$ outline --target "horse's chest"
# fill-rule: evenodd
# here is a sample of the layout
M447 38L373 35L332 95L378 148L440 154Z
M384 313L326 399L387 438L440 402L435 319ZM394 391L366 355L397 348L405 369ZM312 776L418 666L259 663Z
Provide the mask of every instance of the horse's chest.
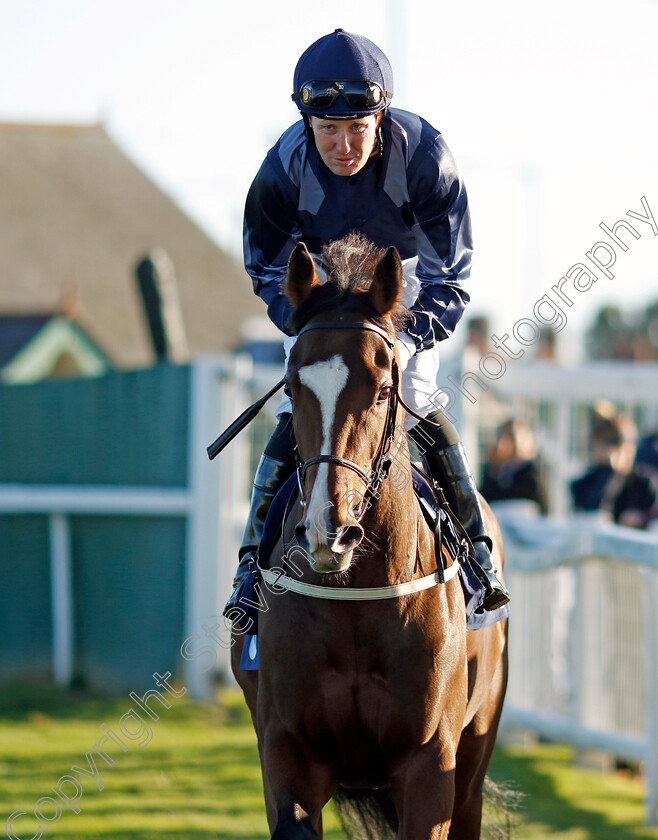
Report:
M328 671L315 683L313 700L304 708L298 708L297 720L291 722L300 740L311 745L318 756L336 768L343 783L350 785L374 785L386 783L386 767L391 766L403 745L425 743L436 730L439 721L431 710L435 703L426 679L420 678L410 681L403 687L399 681L377 672L345 673L338 671Z
M451 696L458 705L465 705L466 681L464 646L458 634L428 634L428 625L415 621L405 621L390 607L378 610L376 619L360 622L338 621L334 615L325 617L317 607L309 624L298 618L294 625L279 621L270 634L264 628L260 676L268 681L268 695L276 698L277 716L286 731L314 749L326 762L346 768L350 762L361 781L373 784L382 767L390 763L405 745L426 743L437 731L441 714L442 697Z
M358 744L365 752L380 755L402 739L406 741L425 742L438 723L434 710L450 669L445 669L440 678L434 650L429 645L415 650L413 655L390 644L385 646L355 648L350 651L342 650L334 657L318 652L315 662L288 676L295 681L294 696L305 698L304 702L289 707L296 720L289 723L303 734L316 739L321 746L348 750L352 756Z

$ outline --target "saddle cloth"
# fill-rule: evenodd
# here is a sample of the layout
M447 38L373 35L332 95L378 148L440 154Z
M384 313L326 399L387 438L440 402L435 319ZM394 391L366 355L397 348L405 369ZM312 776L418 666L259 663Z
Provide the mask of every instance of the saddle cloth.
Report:
M485 593L483 585L476 573L469 558L465 557L461 561L458 575L464 592L466 612L466 625L468 630L481 629L509 617L509 603L494 611L487 611L482 608ZM453 558L462 552L459 538L449 518L439 504L435 494L424 475L414 468L412 474L414 489L424 515L431 527L435 527L437 520L441 523L441 538ZM240 666L240 670L258 670L258 616L260 600L254 590L254 577L251 573L242 583L239 595L238 605L245 615L240 621L247 628ZM273 501L267 516L259 551L260 556L267 557L279 537L284 515L298 489L296 473L293 473L281 488Z

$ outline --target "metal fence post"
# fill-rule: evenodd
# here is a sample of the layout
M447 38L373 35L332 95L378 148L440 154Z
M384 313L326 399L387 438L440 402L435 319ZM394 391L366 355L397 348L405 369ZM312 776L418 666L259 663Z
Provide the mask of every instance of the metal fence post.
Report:
M52 656L53 678L56 685L68 687L72 679L74 634L73 621L73 590L71 560L71 538L69 517L62 513L53 513L48 517L49 529L52 633Z
M658 600L658 570L652 569L646 573L645 601L646 655L646 689L647 693L646 702L647 759L645 768L647 793L646 800L647 811L646 816L647 825L658 825L658 614L656 607Z
M218 554L220 603L222 609L232 590L232 582L237 568L239 547L247 516L249 493L247 487L250 449L248 429L244 429L218 457L221 503L220 519L221 541ZM222 381L222 408L220 430L226 427L250 404L250 389L255 371L251 357L246 354L234 355ZM222 651L220 666L220 677L229 681L233 680L230 664L230 646ZM229 623L225 621L225 632L229 632Z
M221 419L220 375L224 366L218 358L201 357L192 362L190 376L188 463L188 488L191 495L191 502L187 523L184 626L185 640L181 649L183 660L183 675L186 687L194 699L213 699L216 691L215 681L222 664L223 651L204 635L203 625L209 626L220 618L219 572L220 522L220 481L216 463L209 462L205 448L216 435ZM213 667L212 656L218 657Z

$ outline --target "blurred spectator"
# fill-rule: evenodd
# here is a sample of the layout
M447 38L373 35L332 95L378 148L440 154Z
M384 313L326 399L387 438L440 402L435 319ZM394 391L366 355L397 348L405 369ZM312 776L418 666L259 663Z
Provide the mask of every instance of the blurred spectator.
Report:
M476 316L469 319L466 324L466 349L474 350L482 356L486 354L489 350L489 322L487 318L483 316Z
M595 321L586 333L585 340L587 355L594 359L629 359L647 361L658 359L658 300L647 306L645 302L636 310L623 310L616 306L605 306L598 311Z
M552 326L544 326L540 328L536 354L537 361L547 361L554 362L557 358L557 334Z
M658 488L650 469L642 465L634 465L637 445L637 433L635 425L628 417L615 413L595 415L590 442L591 466L583 476L570 484L575 511L597 511L618 524L644 529L658 514Z
M528 500L534 502L544 515L547 511L547 503L546 494L541 480L539 464L536 454L536 447L532 433L523 420L511 419L502 424L497 431L496 442L490 453L488 462L484 464L480 491L489 503L516 500Z
M649 467L658 472L658 431L654 431L641 439L638 445L635 463L637 465L644 465Z

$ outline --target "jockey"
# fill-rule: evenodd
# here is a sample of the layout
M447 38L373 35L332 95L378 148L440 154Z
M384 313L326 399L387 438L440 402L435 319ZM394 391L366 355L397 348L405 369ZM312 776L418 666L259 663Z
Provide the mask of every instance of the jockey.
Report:
M245 267L252 279L255 292L266 302L270 319L284 332L286 359L295 340L286 327L292 307L282 291L289 256L300 238L310 248L322 279L322 245L358 230L380 247L396 246L402 259L404 278L403 303L412 311L405 332L397 334L401 359L403 401L430 423L407 415L406 428L419 446L431 475L444 489L449 503L473 541L478 574L485 587L484 609L496 609L509 601L508 592L498 579L491 558L492 540L487 533L473 475L456 429L437 400L438 343L452 334L470 298L463 285L470 274L472 243L467 197L452 157L440 133L417 115L389 107L393 93L393 71L384 53L367 38L339 29L313 43L302 55L295 68L293 98L303 118L288 129L269 152L247 195L244 224ZM261 538L265 517L275 494L295 468L290 402L285 395L277 411L278 425L258 465L233 593L224 612L235 606Z

